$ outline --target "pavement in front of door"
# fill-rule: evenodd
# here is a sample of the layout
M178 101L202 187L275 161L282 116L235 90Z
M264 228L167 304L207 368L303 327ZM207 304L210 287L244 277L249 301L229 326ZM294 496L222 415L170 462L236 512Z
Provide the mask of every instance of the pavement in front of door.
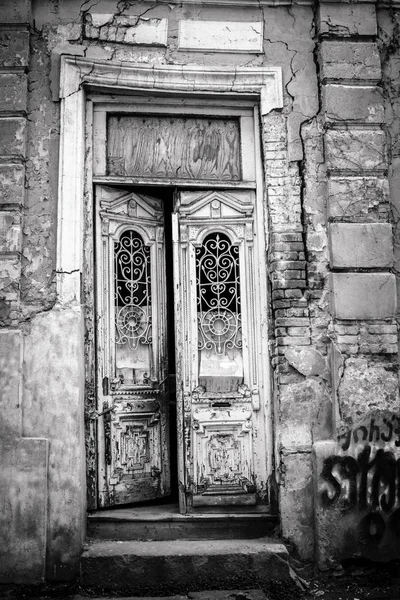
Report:
M371 565L352 565L339 571L329 573L315 577L306 575L303 570L300 576L293 571L292 580L288 582L272 581L261 589L212 590L204 591L183 591L179 594L162 597L134 597L127 594L112 594L108 591L99 589L94 590L81 588L78 583L72 584L44 584L40 586L0 585L0 600L46 600L50 599L69 600L400 600L400 562L390 564L380 565L375 563Z

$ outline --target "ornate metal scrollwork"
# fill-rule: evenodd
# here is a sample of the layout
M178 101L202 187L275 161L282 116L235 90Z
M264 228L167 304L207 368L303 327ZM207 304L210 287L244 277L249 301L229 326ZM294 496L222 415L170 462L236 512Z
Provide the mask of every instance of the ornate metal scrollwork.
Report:
M148 345L152 343L151 323L151 281L150 248L144 244L142 237L136 231L128 230L121 235L119 241L115 243L114 249L115 273L115 310L116 344L127 344L131 350L137 349L139 343Z
M200 350L205 349L211 350L220 355L224 355L228 349L242 348L240 297L239 250L238 246L232 244L228 236L222 233L211 233L205 239L202 246L196 249L197 304L198 308L198 346Z

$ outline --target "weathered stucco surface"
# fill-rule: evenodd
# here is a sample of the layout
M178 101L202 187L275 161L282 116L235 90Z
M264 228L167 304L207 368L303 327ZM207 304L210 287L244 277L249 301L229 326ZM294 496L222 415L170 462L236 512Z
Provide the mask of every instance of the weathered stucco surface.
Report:
M69 579L74 574L85 531L84 511L85 507L85 484L84 480L85 466L83 431L83 392L84 378L83 365L82 316L79 307L55 307L51 311L38 315L30 322L26 332L23 370L24 374L22 435L28 437L38 436L49 439L47 553L46 576L53 579Z
M273 372L275 447L274 485L278 484L282 533L305 559L312 559L321 526L315 534L312 487L321 464L311 460L313 445L335 443L338 427L353 424L368 410L382 409L396 413L398 405L397 336L395 281L398 287L400 182L400 12L397 7L383 8L371 3L322 2L312 5L227 7L189 4L103 1L91 7L73 0L66 2L15 2L1 15L0 38L1 72L0 165L0 320L8 351L0 357L5 384L1 398L1 437L7 440L3 450L3 475L16 483L9 493L4 485L0 494L3 522L12 522L0 573L4 580L20 578L21 548L31 556L28 579L74 577L84 534L85 504L83 418L84 359L83 354L84 324L82 313L92 308L57 304L56 283L58 156L60 123L59 66L61 54L144 64L178 64L236 66L280 66L283 70L284 108L264 116L261 126L266 192L269 283L271 292L269 342ZM189 41L179 37L179 21L258 23L250 51L224 52L234 42L225 36L224 47L206 30L198 42L207 52L191 51ZM27 509L25 477L36 490L31 509ZM327 532L335 517L333 509L324 522ZM262 33L263 52L254 51ZM87 264L83 278L91 275Z
M29 572L35 581L44 578L47 518L47 486L48 442L36 433L32 438L21 438L22 430L22 376L23 366L22 361L23 339L20 331L0 331L0 371L4 380L0 394L0 424L1 434L0 457L1 464L0 479L2 493L0 497L0 529L2 533L2 543L0 551L0 574L2 581L24 583L26 565L29 565Z
M23 225L21 295L27 317L31 311L50 307L55 302L54 272L55 268L56 232L58 169L59 119L60 115L59 104L52 102L49 77L51 62L46 40L43 35L35 34L31 35L31 55L29 75L29 92L27 108L27 142L26 187Z

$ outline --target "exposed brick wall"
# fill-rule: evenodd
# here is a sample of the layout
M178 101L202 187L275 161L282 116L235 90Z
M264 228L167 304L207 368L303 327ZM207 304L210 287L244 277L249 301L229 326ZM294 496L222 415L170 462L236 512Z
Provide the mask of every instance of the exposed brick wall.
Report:
M309 304L308 264L306 255L302 200L302 180L299 163L291 161L287 143L286 116L285 112L264 117L262 134L268 214L268 236L269 240L268 263L271 297L271 359L273 368L275 407L275 426L276 430L275 451L276 477L279 484L279 502L283 534L298 546L302 558L310 558L313 552L313 536L312 509L310 499L312 476L311 462L310 411L314 388L308 385L303 376L289 364L286 356L288 351L296 353L302 348L311 351L311 326ZM295 415L300 412L306 424L307 435L303 429L299 436ZM294 523L291 515L298 510L302 510L302 524Z
M398 347L397 324L385 321L353 321L349 324L347 321L335 320L333 324L333 333L332 337L340 351L347 355L360 354L393 354L397 353Z
M265 117L263 131L263 144L265 160L265 173L268 203L269 227L269 267L275 339L275 352L272 362L278 373L288 369L284 357L286 345L310 345L310 328L309 313L304 292L307 286L306 277L306 266L303 227L301 222L300 181L297 164L288 162L286 139L286 125L284 115L278 114Z

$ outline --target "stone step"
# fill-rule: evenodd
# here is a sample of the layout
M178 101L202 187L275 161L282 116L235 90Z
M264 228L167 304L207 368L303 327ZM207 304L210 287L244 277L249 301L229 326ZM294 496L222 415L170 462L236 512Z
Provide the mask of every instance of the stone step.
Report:
M279 524L277 517L266 513L215 513L180 515L176 504L156 507L139 507L98 511L88 515L87 535L89 539L108 540L158 541L177 540L251 539L269 536L273 537L277 532Z
M178 595L162 597L147 598L139 598L136 596L132 596L121 598L120 596L117 600L269 600L262 589L239 589L237 590L206 590L199 592L188 592L187 595ZM95 598L91 597L91 600L116 600L115 596L102 597ZM88 600L88 596L77 595L71 600Z
M281 542L270 538L259 538L252 540L205 540L141 541L98 541L87 544L80 561L80 575L81 585L92 589L111 590L138 596L178 593L186 589L211 589L215 587L230 589L252 583L260 587L262 583L271 580L287 581L290 579L287 549Z

